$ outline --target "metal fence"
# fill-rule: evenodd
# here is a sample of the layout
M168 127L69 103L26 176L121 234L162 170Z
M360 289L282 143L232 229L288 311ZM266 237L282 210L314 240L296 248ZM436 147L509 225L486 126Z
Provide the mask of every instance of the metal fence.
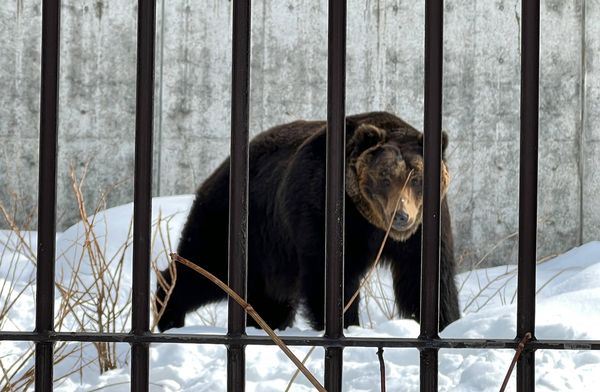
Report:
M521 152L520 165L517 335L514 339L441 339L438 333L440 210L441 111L442 105L443 0L426 0L425 27L425 71L424 152L425 168L421 297L421 332L418 338L379 338L345 337L343 333L344 186L345 154L345 80L346 0L329 0L326 219L326 328L324 337L286 337L282 339L289 345L325 347L325 388L329 391L342 391L342 355L344 347L372 347L415 348L420 350L421 391L437 391L438 351L442 348L514 349L529 332L534 338L527 343L517 367L517 391L533 391L535 387L535 349L599 350L600 341L562 340L535 340L535 290L539 61L539 0L522 0ZM58 97L60 0L43 0L40 139L39 202L36 326L34 332L0 332L0 340L35 341L35 391L52 391L54 343L59 341L80 342L126 342L132 346L131 371L131 391L147 391L149 384L149 343L169 343L222 344L227 346L227 391L243 391L245 382L245 345L273 345L269 337L245 336L246 317L241 307L230 300L227 335L152 334L149 329L150 235L155 20L155 0L138 0L138 37L134 204L132 329L130 333L63 333L54 331L54 284ZM248 192L249 66L251 13L249 0L233 0L233 65L232 74L229 279L230 286L238 293L246 293Z

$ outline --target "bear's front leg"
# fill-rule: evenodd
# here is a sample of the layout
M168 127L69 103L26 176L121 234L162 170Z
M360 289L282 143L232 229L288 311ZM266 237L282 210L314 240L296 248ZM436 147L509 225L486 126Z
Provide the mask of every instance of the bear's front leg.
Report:
M458 292L455 280L456 269L456 265L454 257L452 228L450 215L447 200L448 199L444 198L441 205L441 237L440 260L440 316L439 325L440 331L444 329L449 324L460 318Z
M359 312L360 292L359 292L348 309L344 314L344 327L347 328L353 325L360 325L359 320ZM347 276L344 282L344 288L345 296L343 307L344 305L344 309L348 303L359 289L360 285L360 280L356 279L352 279Z
M416 256L411 259L395 260L390 264L393 282L393 286L396 304L400 316L404 318L410 318L420 322L420 256Z

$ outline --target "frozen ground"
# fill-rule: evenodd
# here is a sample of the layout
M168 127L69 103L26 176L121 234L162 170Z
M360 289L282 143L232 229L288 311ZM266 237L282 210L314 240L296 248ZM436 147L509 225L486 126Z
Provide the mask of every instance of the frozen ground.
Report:
M94 220L95 241L84 241L84 226L80 223L59 234L57 241L57 279L60 284L56 296L56 309L66 304L64 289L70 286L76 293L79 316L66 315L59 324L62 331L99 329L88 312L94 299L103 293L123 312L115 315L108 329L120 332L129 329L129 295L131 250L129 241L132 205L125 205L102 212ZM600 242L591 242L539 265L537 279L536 337L552 339L600 339ZM516 266L508 265L464 273L458 276L463 317L451 325L442 333L442 337L497 338L515 338ZM151 346L151 391L210 391L225 390L225 348L221 346L161 344ZM34 324L34 291L31 283L35 273L30 251L8 231L0 232L0 307L13 300L15 305L0 320L2 330L31 330ZM439 383L441 391L497 391L513 356L511 350L441 350ZM95 346L73 344L62 348L64 354L72 349L74 353L56 365L56 391L129 391L129 346L123 343L114 347L118 368L99 375ZM537 391L591 391L600 386L600 353L588 351L545 351L536 354ZM346 332L350 336L416 337L419 332L418 324L409 320L388 320L394 304L381 296L391 297L388 271L380 271L367 292L367 306L360 307L363 328L353 327ZM296 368L277 348L249 346L247 350L247 391L283 391ZM179 231L191 202L191 195L155 199L153 206L155 220L153 254L160 265L164 265L166 252L176 244ZM344 356L344 391L379 391L379 367L375 349L345 349ZM385 349L388 391L419 391L418 351L412 349ZM174 332L197 333L225 333L225 306L218 304L188 317L186 327ZM0 359L4 369L21 360L28 366L27 356L30 344L22 342L1 342ZM118 297L114 286L103 287L92 284L99 270L91 266L90 259L98 265L100 257L109 270L122 271L109 276L121 282ZM320 379L323 373L323 350L317 349L308 362L308 368ZM316 336L299 316L294 328L287 330L281 334ZM313 390L307 380L299 376L291 391ZM35 233L25 233L24 238L35 249ZM82 245L89 243L98 244L95 254ZM299 357L309 348L292 348ZM71 273L73 267L80 271L76 278ZM0 376L0 385L6 384L2 372ZM248 334L263 334L253 328ZM91 362L80 371L81 363ZM514 390L514 380L508 388Z

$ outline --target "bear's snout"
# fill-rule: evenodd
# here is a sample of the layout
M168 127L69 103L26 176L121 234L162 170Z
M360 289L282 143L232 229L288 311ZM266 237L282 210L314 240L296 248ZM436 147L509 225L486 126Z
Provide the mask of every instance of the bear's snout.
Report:
M408 225L409 227L410 217L406 212L402 211L398 211L395 215L394 218L393 227L397 230L404 230Z

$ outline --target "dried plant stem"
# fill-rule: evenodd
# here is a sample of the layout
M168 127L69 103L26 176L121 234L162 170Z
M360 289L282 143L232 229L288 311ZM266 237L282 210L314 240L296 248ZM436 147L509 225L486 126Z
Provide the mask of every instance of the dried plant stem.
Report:
M2 216L9 226L9 228L17 237L22 248L20 249L25 251L26 258L36 264L37 260L37 256L35 251L31 247L30 242L25 238L24 234L19 227L16 222L16 218L10 214L4 205L0 201L0 216ZM7 246L9 244L4 244Z
M87 161L84 166L80 179L78 179L74 165L72 164L69 173L72 188L85 234L81 257L86 253L89 258L89 264L93 278L94 299L89 305L99 333L114 330L115 318L117 314L117 299L111 293L119 293L120 281L116 281L115 273L120 274L123 264L119 264L113 273L110 268L111 261L106 258L106 253L99 242L95 227L96 220L101 209L105 204L106 193L102 195L92 215L88 215L83 190L84 182L91 162ZM98 352L98 362L101 373L117 368L114 346L111 350L111 344L106 342L96 342L92 343ZM89 293L90 287L85 291Z
M298 376L300 372L299 372L298 368L297 368L289 382L284 392L288 392ZM316 346L312 346L308 351L304 357L302 361L302 363L304 366L316 348Z
M56 254L57 265L63 263L69 271L65 277L62 268L58 269L55 285L58 304L54 321L57 332L70 327L84 332L89 329L99 332L117 332L126 327L131 302L130 293L124 298L121 284L127 251L131 243L131 224L125 241L114 253L107 248L108 226L105 221L103 234L95 225L101 217L101 212L106 206L106 200L110 191L121 182L116 183L101 194L95 208L89 208L84 197L84 182L90 162L84 165L81 175L77 174L75 166L71 165L69 176L75 201L74 210L78 212L83 232ZM7 279L0 284L0 326L9 321L9 312L17 301L30 290L30 284L25 284L23 290L14 285L16 281L31 282L20 275L29 269L21 267L21 255L35 266L36 262L35 252L31 247L30 234L25 230L28 226L19 227L14 214L0 200L0 220L6 220L10 231L6 239L0 239L4 246L0 246L0 263L7 272ZM70 342L57 342L54 351L54 365L78 354L78 359L73 358L71 368L66 368L53 379L55 383L76 373L83 377L83 369L95 362L101 373L119 366L116 345L112 342L82 342L75 346ZM35 346L31 344L17 357L0 358L0 392L9 392L28 389L33 385L34 365L32 360ZM97 354L88 359L82 349L93 348ZM164 257L168 257L170 250L164 249Z
M519 343L512 361L499 392L504 392L506 388L511 375L515 365L523 351L525 346L532 337L532 334L528 331L524 336Z
M159 299L155 294L152 301L151 306L154 321L151 326L150 330L153 332L164 313L167 304L174 289L177 278L177 270L175 267L175 263L168 263L169 281L167 281L159 269L157 259L155 258L151 260L151 266L155 273L158 286L164 291L165 295L163 299ZM171 217L166 219L162 218L162 211L159 211L156 225L157 229L154 234L152 241L152 246L154 247L157 234L162 242L163 249L168 249L172 249L170 237L167 230L167 236L166 241L162 232L161 225L163 219L168 224Z
M312 374L274 332L253 308L253 307L222 281L208 271L184 258L174 253L170 254L172 261L176 261L188 267L201 274L223 290L243 308L245 312L253 318L257 323L269 336L307 378L316 389L320 391L327 392L324 388Z

